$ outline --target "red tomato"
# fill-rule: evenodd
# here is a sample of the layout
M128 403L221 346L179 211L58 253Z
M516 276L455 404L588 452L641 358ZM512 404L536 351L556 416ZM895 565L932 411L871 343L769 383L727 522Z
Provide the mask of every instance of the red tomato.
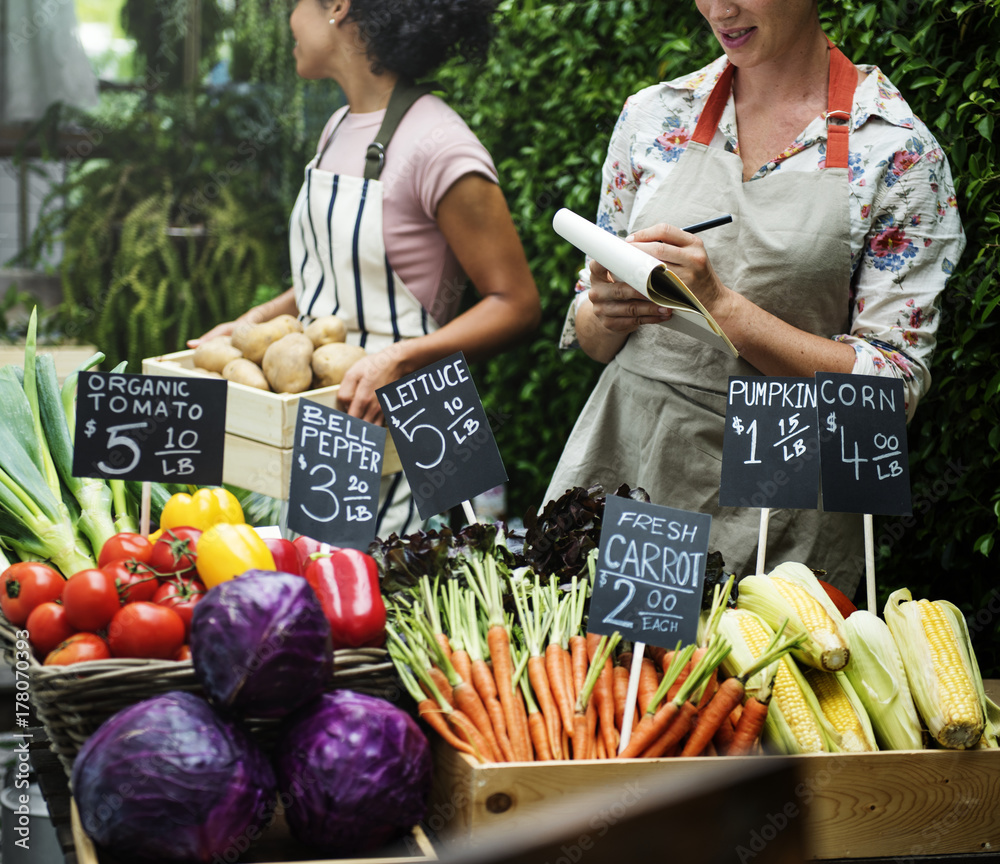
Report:
M174 657L185 641L185 627L181 616L171 608L154 603L141 601L123 606L108 625L108 642L111 653L114 657L147 658L168 660Z
M29 639L39 657L45 657L61 643L78 631L70 625L66 618L65 607L58 603L50 601L41 604L34 609L28 617L25 627L29 634Z
M44 665L67 665L85 661L109 659L111 655L106 641L96 634L88 632L80 632L71 636L60 644L45 657Z
M301 564L301 570L300 572L304 574L306 568L312 560L310 556L314 553L321 552L325 554L331 554L339 550L339 548L310 538L303 535L298 537L292 542L298 552Z
M76 630L94 632L105 628L121 606L115 579L105 571L98 569L85 569L74 574L67 580L63 590L62 601L66 611L67 620Z
M121 604L139 601L151 601L156 592L160 583L156 575L150 568L148 564L131 560L117 560L99 568L114 580L119 594Z
M140 534L129 532L122 532L112 536L103 544L98 557L98 568L102 568L106 565L114 561L132 559L139 561L148 562L152 552L153 544L147 537Z
M266 544L271 551L274 558L276 571L303 576L304 568L298 550L292 541L280 538L265 539Z
M19 626L25 623L33 610L42 603L60 599L66 581L58 571L48 565L37 562L18 562L9 566L2 574L2 589L0 589L0 608L9 622Z
M200 529L186 526L166 529L154 544L149 564L161 576L190 573L193 575L197 556L197 542L202 533Z
M178 651L174 658L177 662L190 661L192 658L190 647L188 644L184 644Z
M205 594L207 590L202 582L196 579L179 579L170 580L161 584L153 598L154 603L174 609L181 617L185 626L185 636L189 634L192 614L195 606Z

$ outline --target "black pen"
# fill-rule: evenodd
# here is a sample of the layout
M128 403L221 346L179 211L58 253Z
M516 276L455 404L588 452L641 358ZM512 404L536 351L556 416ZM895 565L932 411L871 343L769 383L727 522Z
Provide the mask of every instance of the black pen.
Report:
M725 214L720 216L682 228L683 231L694 234L712 228L727 224L733 221L733 216L729 214Z

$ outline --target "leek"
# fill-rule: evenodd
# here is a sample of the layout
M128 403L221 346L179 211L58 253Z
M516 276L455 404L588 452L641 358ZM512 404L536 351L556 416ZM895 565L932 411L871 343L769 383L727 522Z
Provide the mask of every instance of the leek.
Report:
M79 570L95 567L94 559L79 541L75 526L61 497L53 492L32 454L38 452L38 441L28 398L13 367L0 367L0 402L4 407L4 418L0 426L0 504L24 529L20 539L34 538L34 546L39 549L68 577Z
M43 355L37 358L37 384L41 418L55 466L65 486L79 504L81 512L77 524L78 528L88 539L95 553L99 554L106 540L116 533L112 512L112 495L109 486L102 478L76 477L72 474L73 452L73 442L62 406L55 364L51 355Z

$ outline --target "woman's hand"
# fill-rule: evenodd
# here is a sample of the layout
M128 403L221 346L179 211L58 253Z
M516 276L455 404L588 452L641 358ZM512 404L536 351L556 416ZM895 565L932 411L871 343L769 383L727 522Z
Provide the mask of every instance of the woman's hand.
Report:
M669 320L672 311L647 299L639 292L624 282L620 282L602 265L595 261L590 261L591 287L588 294L594 317L603 327L615 334L626 335L634 331L644 324L654 324Z
M380 351L366 356L351 366L340 385L337 397L342 409L350 415L378 425L384 425L382 410L375 393L376 390L391 383L404 375L409 370L404 364L404 343L395 343Z
M203 335L199 337L187 340L186 346L191 349L197 348L200 344L216 337L225 336L231 336L236 326L235 321L221 323L217 325Z
M702 241L698 236L666 223L661 223L636 232L626 239L667 265L691 290L719 323L723 326L735 298L734 293L722 283L712 266Z

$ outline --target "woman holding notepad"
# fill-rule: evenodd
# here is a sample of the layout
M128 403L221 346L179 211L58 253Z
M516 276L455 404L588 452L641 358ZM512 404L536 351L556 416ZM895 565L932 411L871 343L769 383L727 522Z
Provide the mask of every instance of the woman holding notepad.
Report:
M712 547L722 551L728 569L740 574L754 570L760 514L758 510L717 506L728 376L733 375L810 376L819 371L891 376L904 381L908 418L929 386L939 298L965 244L948 164L938 143L879 69L853 64L824 36L815 0L697 0L725 54L694 74L643 89L627 101L608 146L597 224L659 258L689 286L739 352L739 358L661 324L672 315L590 260L582 273L563 337L564 348L576 344L607 367L576 425L547 491L546 501L575 485L641 485L656 503L712 514ZM797 560L828 571L829 580L851 595L864 569L861 515L805 510L771 512L767 560ZM724 214L732 214L733 222L693 234L679 229Z

